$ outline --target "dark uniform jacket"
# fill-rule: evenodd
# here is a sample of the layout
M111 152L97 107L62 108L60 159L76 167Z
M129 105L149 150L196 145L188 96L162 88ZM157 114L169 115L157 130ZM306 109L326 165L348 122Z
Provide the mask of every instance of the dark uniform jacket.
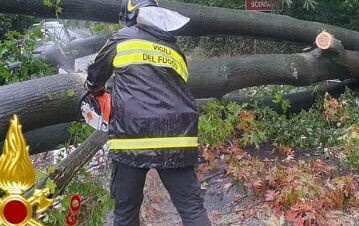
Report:
M189 91L186 84L188 74L187 65L184 54L175 45L176 38L168 32L152 27L137 25L122 29L112 35L98 54L94 63L89 66L87 80L95 87L102 87L114 71L114 83L112 89L111 112L109 130L109 145L113 159L130 166L145 168L172 168L189 166L197 163L198 159L197 138L198 126L198 114L194 98Z

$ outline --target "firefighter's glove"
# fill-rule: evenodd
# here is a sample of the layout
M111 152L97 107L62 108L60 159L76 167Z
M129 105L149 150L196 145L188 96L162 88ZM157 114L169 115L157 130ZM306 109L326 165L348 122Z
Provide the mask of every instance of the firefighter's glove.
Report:
M96 86L92 85L92 83L91 82L87 80L84 84L84 88L90 92L88 93L91 93L94 97L103 95L106 91L106 87L104 85L100 86Z

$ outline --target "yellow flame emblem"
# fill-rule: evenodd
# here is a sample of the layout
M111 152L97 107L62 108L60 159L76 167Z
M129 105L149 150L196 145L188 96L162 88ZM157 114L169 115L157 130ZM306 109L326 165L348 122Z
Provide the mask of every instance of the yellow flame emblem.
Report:
M127 9L130 13L131 12L135 10L140 4L141 3L139 3L135 5L133 5L132 0L128 0Z
M4 144L0 158L0 189L6 193L0 199L0 225L13 226L23 226L27 225L34 226L41 226L42 224L34 219L32 219L34 207L36 207L36 213L44 212L53 202L53 199L48 199L49 189L47 188L40 190L36 188L32 195L29 199L24 196L24 192L31 188L35 184L36 180L35 170L31 162L29 155L29 148L26 144L19 121L16 114L10 122L10 126Z

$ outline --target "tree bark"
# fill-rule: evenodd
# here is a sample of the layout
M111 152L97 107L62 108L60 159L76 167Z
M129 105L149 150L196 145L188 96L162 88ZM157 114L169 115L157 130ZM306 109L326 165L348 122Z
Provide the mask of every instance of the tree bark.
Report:
M299 86L309 85L315 82L331 79L359 78L359 74L348 68L348 64L341 61L335 53L324 53L317 49L309 53L297 54L277 54L242 56L231 58L226 57L216 58L200 61L193 61L189 62L190 77L189 82L190 89L196 98L211 97L220 97L229 92L246 87L271 84L289 84ZM0 138L5 137L8 121L12 114L17 113L23 125L24 132L51 125L77 120L79 116L79 99L84 90L82 86L86 78L86 74L70 74L68 75L56 75L22 82L0 87ZM359 63L359 53L354 51L345 51L352 54ZM352 64L356 69L359 65Z
M246 87L271 84L288 84L298 86L302 86L309 85L315 82L330 79L344 79L352 77L358 77L359 74L354 72L358 65L351 64L352 68L345 66L349 64L343 62L336 54L328 53L323 53L320 49L316 49L311 52L298 54L268 54L258 55L240 56L229 58L214 58L202 61L189 62L190 73L191 77L189 83L193 93L197 98L208 97L220 97L231 91ZM355 51L345 51L352 55L356 62L359 62L359 53Z
M86 74L74 74L72 75L56 75L12 84L0 87L0 140L2 140L5 136L6 131L9 126L9 119L13 114L17 114L22 123L24 132L51 125L75 120L79 118L77 107L79 99L83 90L82 85L86 78Z
M359 50L359 32L333 26L316 22L305 21L282 15L250 11L228 9L162 0L159 5L168 9L174 10L192 19L185 27L175 33L178 35L216 35L221 34L246 35L299 42L311 44L319 32L324 29L335 35L336 38L342 41L345 49ZM61 0L60 6L63 10L59 17L65 19L74 19L98 21L114 23L118 23L119 7L119 2L115 0L102 1L98 0ZM0 3L0 13L22 14L47 18L55 18L55 7L48 8L44 5L42 0L2 0Z
M59 124L53 125L41 128L24 133L25 138L30 149L30 154L33 154L45 152L53 150L58 149L60 145L64 145L70 138L70 134L67 129L70 127L70 123L61 123ZM0 143L0 148L2 145Z

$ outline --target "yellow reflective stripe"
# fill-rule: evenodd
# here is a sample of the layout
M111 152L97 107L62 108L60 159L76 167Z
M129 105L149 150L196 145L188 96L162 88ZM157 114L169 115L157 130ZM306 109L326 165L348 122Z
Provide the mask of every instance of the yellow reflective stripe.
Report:
M133 50L143 50L159 52L165 54L172 56L173 58L182 64L186 64L183 58L178 52L171 48L167 46L148 41L144 40L135 39L131 40L130 40L119 43L116 47L117 51L117 53L124 51Z
M113 66L116 68L127 66L133 64L151 64L157 66L166 67L171 68L177 72L185 82L188 80L188 70L187 65L181 55L173 49L169 47L148 41L142 40L130 40L119 43L116 48L117 54L113 61Z
M177 72L182 78L185 82L186 82L188 78L188 74L184 71L182 69L180 65L175 61L173 59L167 58L161 55L152 55L144 53L130 53L132 54L121 55L117 55L114 60L114 66L118 68L126 66L133 64L151 64L156 66L167 67L171 68Z
M164 138L149 138L127 139L111 139L108 141L109 149L112 150L121 150L142 149L149 149L166 148L170 148L193 147L197 147L198 145L198 137L168 137Z

